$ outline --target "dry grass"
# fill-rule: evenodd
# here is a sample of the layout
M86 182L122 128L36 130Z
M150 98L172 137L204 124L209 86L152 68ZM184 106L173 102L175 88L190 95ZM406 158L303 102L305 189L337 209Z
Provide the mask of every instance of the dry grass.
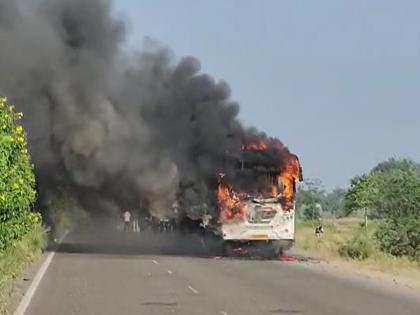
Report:
M420 288L420 267L419 263L414 262L405 257L395 257L383 253L378 250L372 237L377 226L377 222L371 222L368 227L367 233L372 242L372 248L371 255L366 260L354 260L343 257L341 257L338 251L339 247L359 233L366 233L362 226L363 222L361 219L353 218L348 218L344 219L330 219L323 222L325 232L323 236L318 238L314 237L314 227L309 223L297 223L296 242L295 249L300 252L324 259L336 265L355 270L370 275L389 276L407 285Z
M337 220L331 219L327 221L323 221L323 225L325 232L323 236L318 238L314 236L314 227L308 222L301 222L297 224L296 239L296 249L306 252L312 255L327 259L335 259L339 258L338 249L344 242L350 239L360 230L360 220L352 219L343 219Z
M11 280L19 276L27 265L40 257L47 244L47 238L45 233L41 226L37 226L34 230L26 235L23 239L4 251L0 252L0 314L4 314L9 295L11 294L12 289Z

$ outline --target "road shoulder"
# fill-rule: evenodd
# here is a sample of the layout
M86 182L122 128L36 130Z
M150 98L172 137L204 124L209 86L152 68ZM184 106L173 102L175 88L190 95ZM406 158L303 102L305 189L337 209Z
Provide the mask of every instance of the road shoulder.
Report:
M5 309L5 314L13 314L17 308L31 284L36 274L43 264L49 253L50 252L44 252L37 260L30 264L25 267L23 271L19 276L14 279L10 280L7 284L9 295L7 303Z
M337 277L352 281L360 282L361 280L365 284L373 286L380 289L395 292L397 291L408 296L414 296L418 297L420 294L420 276L409 277L405 275L392 272L384 272L380 270L375 270L373 266L367 266L362 263L353 261L337 260L327 260L311 256L304 253L294 254L304 258L302 258L303 262L298 265L323 273L327 273Z

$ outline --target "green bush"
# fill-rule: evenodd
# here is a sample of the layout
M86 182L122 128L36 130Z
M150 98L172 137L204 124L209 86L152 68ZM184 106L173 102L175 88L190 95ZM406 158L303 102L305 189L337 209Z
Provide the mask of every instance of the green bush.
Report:
M349 258L353 259L362 260L366 259L372 254L373 248L370 238L366 234L360 233L352 238L344 244L339 247L338 250L340 256Z
M304 221L314 221L318 223L319 223L321 214L320 213L320 209L314 205L308 205L303 207L301 216Z
M40 222L39 214L31 213L29 211L35 199L36 193L34 188L35 180L33 170L27 148L26 138L22 127L18 123L22 116L22 113L15 113L13 105L8 105L6 99L0 99L0 250L4 249L15 241L20 239L36 224Z
M420 261L420 217L413 216L411 217L404 217L389 219L380 224L375 234L375 236L378 241L381 250L394 256L407 256L413 259Z
M55 238L76 224L82 224L88 220L88 214L79 204L76 199L73 198L64 192L60 191L49 192L42 195L41 201L41 205L43 213L43 218L48 221L52 229L52 234Z

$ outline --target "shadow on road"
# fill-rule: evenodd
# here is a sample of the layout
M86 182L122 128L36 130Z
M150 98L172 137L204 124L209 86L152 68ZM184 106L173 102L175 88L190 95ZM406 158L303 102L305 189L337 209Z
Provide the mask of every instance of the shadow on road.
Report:
M223 245L223 241L212 235L184 234L177 232L168 232L164 233L145 231L136 233L132 232L125 232L108 223L94 222L97 224L91 224L76 228L66 237L62 243L54 246L54 250L59 253L82 254L97 254L127 256L139 255L162 256L178 256L213 259L258 260L266 260L268 259L257 255L249 256L251 255L224 256ZM294 255L284 255L273 259L278 261L289 262L308 261L309 257Z
M185 235L177 232L167 232L163 233L147 231L135 233L133 232L124 232L109 224L91 224L74 229L61 243L55 246L54 251L64 253L83 253L96 254L119 255L159 255L182 256L208 258L214 256L220 256L222 253L222 242L217 240L213 237L209 236L204 237L194 234Z
M278 310L274 310L270 311L270 313L279 314L303 314L303 312L299 310L294 310L280 309L276 309Z

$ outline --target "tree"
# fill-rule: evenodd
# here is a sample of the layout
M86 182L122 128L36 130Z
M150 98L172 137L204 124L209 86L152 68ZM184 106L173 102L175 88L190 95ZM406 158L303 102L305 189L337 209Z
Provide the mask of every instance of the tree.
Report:
M314 221L318 222L319 221L321 216L321 212L322 208L321 208L320 204L306 204L308 205L303 205L300 209L300 213L301 213L300 217L305 221Z
M390 160L380 163L369 173L358 176L352 179L350 187L345 196L345 209L347 214L360 209L367 209L371 217L378 218L386 218L404 216L415 214L420 210L420 197L419 193L420 177L420 173L415 162L406 159L402 160L390 159Z
M322 207L325 197L325 192L321 186L320 181L312 181L306 180L301 188L297 191L296 198L296 204L297 212L300 218L304 220L318 220L321 214Z
M326 195L323 202L323 210L327 211L337 216L340 216L344 214L344 208L345 196L347 191L345 189L341 188L335 188L334 190L326 194Z
M374 201L374 207L376 212L376 216L382 218L394 218L414 216L420 216L420 175L413 169L409 169L405 170L395 169L385 175L379 176L381 180L377 185L378 193Z
M344 204L344 212L346 216L353 212L361 209L365 210L365 218L368 210L373 208L376 200L377 192L378 178L371 174L363 174L362 176L357 176L351 180L350 187L347 191L345 195Z
M384 175L396 170L405 171L411 170L420 174L420 163L418 163L412 160L404 158L402 159L394 158L394 157L382 162L381 162L371 170L372 173L380 173Z
M396 256L406 255L414 259L420 259L420 168L418 163L408 159L391 159L380 163L368 174L356 177L351 180L351 185L345 197L345 208L348 213L363 208L369 210L370 216L383 219L375 234L380 246L381 250Z

